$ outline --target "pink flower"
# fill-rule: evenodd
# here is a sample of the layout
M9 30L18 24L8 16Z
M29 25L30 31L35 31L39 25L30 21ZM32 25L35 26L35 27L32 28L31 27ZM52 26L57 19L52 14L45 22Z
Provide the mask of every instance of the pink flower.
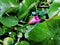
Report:
M39 18L36 14L36 16L32 16L34 17L27 23L29 24L38 23L42 20L40 19Z

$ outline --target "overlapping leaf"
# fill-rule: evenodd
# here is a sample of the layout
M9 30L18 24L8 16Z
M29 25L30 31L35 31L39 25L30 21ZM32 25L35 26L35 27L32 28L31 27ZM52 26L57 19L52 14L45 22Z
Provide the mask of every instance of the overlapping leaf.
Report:
M36 26L36 27L31 30L33 31L30 31L29 35L29 39L36 42L45 41L43 40L49 39L55 36L56 34L60 29L60 24L59 26L60 22L60 17L55 17L57 18L54 18L50 20L44 22L37 25Z
M60 0L54 0L49 9L48 13L50 18L51 18L57 14L58 14L58 13L60 10Z
M0 0L0 17L2 17L3 14L5 13L6 10L7 12L13 11L13 8L19 7L17 6L18 3L17 3L17 0ZM11 10L12 9L12 10Z
M33 1L29 0L23 0L21 4L20 2L19 8L19 12L18 16L19 14L19 19L21 19L26 16L31 8L36 5L39 1L40 0L31 0Z

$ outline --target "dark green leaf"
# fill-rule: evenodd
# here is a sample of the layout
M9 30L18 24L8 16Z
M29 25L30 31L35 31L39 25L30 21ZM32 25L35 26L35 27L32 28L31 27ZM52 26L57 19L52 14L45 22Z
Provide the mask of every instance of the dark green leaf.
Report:
M25 41L21 41L20 45L30 45L29 42Z
M9 31L7 27L3 27L1 28L0 26L0 35L2 35L7 32Z
M33 41L38 42L43 41L47 39L53 38L60 29L60 17L58 17L60 16L56 17L50 20L46 21L42 23L40 23L33 28L32 31L29 32L29 39Z
M16 33L15 32L11 32L11 34L9 34L9 36L14 38L16 35Z
M21 19L27 15L28 15L28 13L32 7L36 5L39 1L40 0L31 0L33 1L29 0L23 0L21 4L20 2L19 8L19 12L18 16L19 14L19 19Z
M20 42L18 42L14 45L20 45Z
M0 35L4 34L5 33L5 29L4 31L0 26Z
M33 41L38 42L42 41L46 39L48 39L48 36L50 38L51 37L51 33L48 28L46 22L42 22L44 23L40 23L33 28L32 31L29 32L29 39Z
M53 19L49 20L46 22L49 29L51 31L53 36L60 30L60 16L56 16L58 17L54 17Z

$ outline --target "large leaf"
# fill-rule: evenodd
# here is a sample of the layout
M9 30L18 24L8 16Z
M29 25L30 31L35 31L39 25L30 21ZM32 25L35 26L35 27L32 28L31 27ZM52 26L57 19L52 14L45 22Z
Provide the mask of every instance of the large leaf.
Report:
M39 1L40 0L31 0L33 1L29 0L23 0L21 4L20 2L19 8L19 12L18 16L19 14L19 19L21 19L26 16L32 7L36 5Z
M2 17L2 16L6 10L8 12L15 10L13 9L19 6L17 6L17 3L18 5L17 0L0 0L0 17Z
M60 29L55 35L54 37L50 39L43 42L41 43L44 45L60 45Z
M51 37L51 33L48 28L46 22L42 22L44 23L41 23L37 25L36 25L34 29L31 29L33 30L29 32L29 39L33 41L38 42L45 40L47 38L48 40L48 37Z
M60 16L57 16L52 19L47 21L46 23L50 31L52 32L53 36L60 30Z
M58 32L57 33L54 38L55 38L56 43L54 44L59 45L60 45L60 31Z
M42 45L60 45L60 37L54 37L54 38L47 40L43 42L42 43L41 41ZM39 45L40 45L40 44L39 43Z
M16 17L12 16L8 17L2 17L0 20L0 22L4 25L8 27L10 27L14 26L18 24L18 21Z
M53 38L60 29L60 17L56 17L52 19L39 24L34 27L36 28L31 29L33 30L29 32L29 39L33 41L38 42L43 41L47 39Z
M45 41L46 42L42 42L43 44L44 45L60 45L60 38L59 40L60 36L60 16L57 16L51 20L47 21L47 24L49 29L52 33L52 34L51 38Z

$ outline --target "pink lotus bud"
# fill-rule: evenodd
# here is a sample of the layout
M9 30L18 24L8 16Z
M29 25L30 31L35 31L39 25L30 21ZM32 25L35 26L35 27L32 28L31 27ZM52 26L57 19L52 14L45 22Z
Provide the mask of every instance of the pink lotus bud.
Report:
M29 24L38 23L42 20L41 19L40 20L38 16L33 16L33 18L27 23Z

